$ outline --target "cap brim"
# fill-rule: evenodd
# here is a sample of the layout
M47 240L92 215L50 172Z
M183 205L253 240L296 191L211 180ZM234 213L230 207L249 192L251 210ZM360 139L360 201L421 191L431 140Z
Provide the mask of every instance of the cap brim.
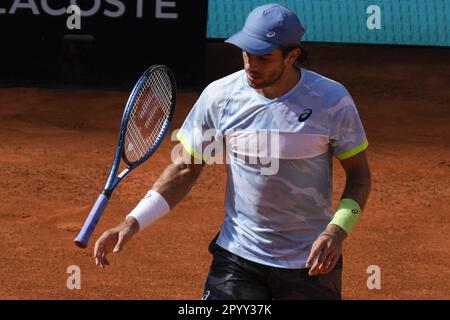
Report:
M254 55L264 55L269 53L279 47L278 45L269 43L265 41L252 37L246 33L242 31L240 31L226 40L225 41L226 43L230 43L235 45L247 52Z

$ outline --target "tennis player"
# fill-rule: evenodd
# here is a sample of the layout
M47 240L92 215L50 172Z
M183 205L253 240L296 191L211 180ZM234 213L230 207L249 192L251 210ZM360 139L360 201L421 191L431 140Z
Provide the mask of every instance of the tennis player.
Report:
M341 299L342 249L344 241L361 215L369 194L371 177L365 150L369 144L352 97L343 85L305 68L300 63L304 54L300 43L305 30L295 13L277 4L267 4L256 8L250 13L242 30L225 41L242 49L244 69L211 83L202 93L178 133L178 138L189 155L178 157L174 163L168 166L147 194L119 226L105 232L96 242L94 255L98 265L102 267L108 265L107 254L112 251L117 253L132 236L165 214L186 196L208 160L204 152L212 143L225 141L227 161L227 182L224 220L220 230L209 246L213 259L203 292L202 299ZM332 209L332 166L333 156L339 160L346 173L346 183L338 208ZM266 144L260 144L262 132L277 137ZM205 133L211 130L215 132L211 139L204 139ZM265 170L271 165L267 159L278 163L270 170ZM246 146L256 146L253 151Z

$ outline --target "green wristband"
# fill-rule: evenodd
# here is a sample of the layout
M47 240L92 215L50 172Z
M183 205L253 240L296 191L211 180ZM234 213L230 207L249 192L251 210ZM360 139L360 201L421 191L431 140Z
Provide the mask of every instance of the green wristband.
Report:
M347 198L343 198L340 202L338 207L330 224L334 224L340 226L348 235L352 228L356 223L362 213L360 206L354 200Z

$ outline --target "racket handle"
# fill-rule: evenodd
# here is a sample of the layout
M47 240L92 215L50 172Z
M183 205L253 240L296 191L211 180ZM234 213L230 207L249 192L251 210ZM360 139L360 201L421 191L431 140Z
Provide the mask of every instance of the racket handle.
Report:
M86 248L90 237L108 202L108 198L104 194L100 194L86 220L81 230L78 235L75 239L74 242L78 247L82 248Z

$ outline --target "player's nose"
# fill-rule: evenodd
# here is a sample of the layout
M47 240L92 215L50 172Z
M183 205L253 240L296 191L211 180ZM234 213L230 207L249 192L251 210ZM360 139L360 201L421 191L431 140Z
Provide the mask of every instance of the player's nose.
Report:
M258 57L249 53L245 52L244 55L245 59L244 60L244 65L246 70L256 71L258 68Z
M258 73L258 68L259 70L257 63L253 63L249 62L247 64L246 62L244 66L246 71L252 73Z

